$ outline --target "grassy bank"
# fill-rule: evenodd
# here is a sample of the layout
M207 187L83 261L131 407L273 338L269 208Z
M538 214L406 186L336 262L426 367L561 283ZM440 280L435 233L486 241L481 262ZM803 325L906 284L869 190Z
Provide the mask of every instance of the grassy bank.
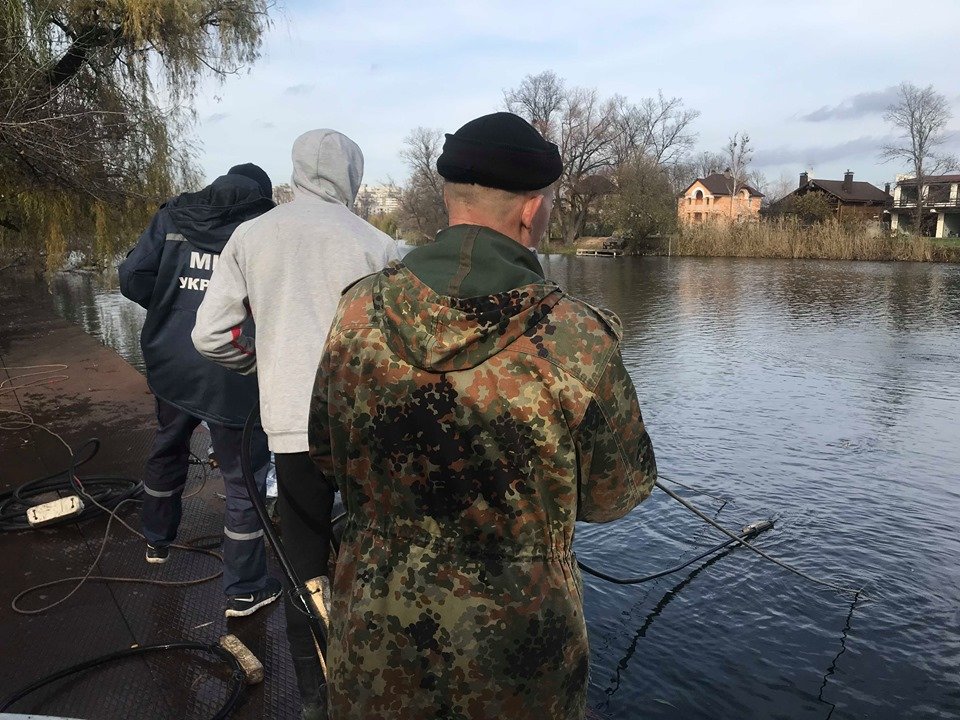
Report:
M565 244L561 241L542 243L538 248L538 252L545 254L575 255L578 248L578 244Z
M887 237L863 226L849 226L833 221L804 227L791 218L732 226L712 223L686 229L671 239L670 254L683 256L750 257L802 259L890 260L946 262L960 262L960 242L910 236Z

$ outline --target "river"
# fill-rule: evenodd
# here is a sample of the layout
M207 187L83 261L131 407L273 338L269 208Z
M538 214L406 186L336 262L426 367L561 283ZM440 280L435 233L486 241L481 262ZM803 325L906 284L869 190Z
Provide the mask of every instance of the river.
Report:
M757 539L759 547L813 575L863 588L867 597L857 602L799 578L740 548L642 586L617 586L586 576L585 601L592 651L589 705L599 717L615 718L833 718L960 718L960 265L677 258L604 259L543 256L544 270L570 293L617 311L624 323L623 357L634 379L662 474L726 499L728 503L676 489L731 529L769 516L777 526ZM618 523L578 528L577 551L581 560L617 576L640 575L674 565L724 538L659 490L646 502ZM144 313L99 277L67 273L52 284L58 309L142 369L137 336Z

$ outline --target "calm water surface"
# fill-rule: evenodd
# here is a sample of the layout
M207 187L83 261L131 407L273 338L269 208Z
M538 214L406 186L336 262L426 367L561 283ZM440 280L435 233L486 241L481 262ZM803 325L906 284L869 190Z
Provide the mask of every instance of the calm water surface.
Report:
M850 600L797 578L740 548L647 585L621 588L586 576L586 610L592 645L590 705L601 718L960 718L960 267L936 265L645 258L607 259L542 257L547 274L573 294L616 311L625 323L624 357L634 379L662 473L731 500L725 504L681 490L724 525L736 528L760 518L775 517L777 527L757 540L764 549L810 573L865 588L870 599L851 607ZM576 549L581 559L618 575L640 575L673 565L724 538L658 490L639 508L616 524L580 527ZM53 286L58 308L142 368L136 337L144 313L95 277L66 275Z

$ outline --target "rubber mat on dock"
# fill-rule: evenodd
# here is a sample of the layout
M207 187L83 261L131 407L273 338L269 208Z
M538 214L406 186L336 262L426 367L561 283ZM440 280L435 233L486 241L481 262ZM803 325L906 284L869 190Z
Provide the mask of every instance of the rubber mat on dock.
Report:
M279 601L249 617L227 620L223 614L224 599L219 579L191 587L89 582L62 604L40 615L23 616L10 609L11 598L29 586L86 573L99 552L107 519L100 517L83 524L0 534L0 698L61 668L135 645L192 640L213 643L228 630L238 636L265 665L265 682L247 689L232 718L299 718L299 697L286 644L283 605ZM78 473L140 477L153 435L154 417L153 400L142 377L111 350L58 317L43 297L0 292L0 383L28 372L24 367L62 362L67 378L14 391L0 392L0 409L26 413L75 447L92 436L102 440L101 452ZM88 719L198 720L212 717L225 701L229 675L226 666L191 652L165 652L130 659L59 682L18 702L10 711ZM208 556L174 550L164 566L144 562L144 541L114 523L110 540L93 574L175 580L201 577L218 571L220 562ZM29 480L63 469L69 454L60 442L40 427L13 429L0 427L0 491L13 488ZM201 490L186 500L178 542L205 536L214 548L218 547L223 525L222 479L211 469L204 484L200 465L192 465L186 493ZM44 589L22 599L22 607L39 607L64 596L71 584ZM209 437L201 430L194 435L193 452L205 459ZM139 528L138 506L132 503L118 512L132 527ZM0 425L14 415L0 415ZM0 390L20 383L0 384Z

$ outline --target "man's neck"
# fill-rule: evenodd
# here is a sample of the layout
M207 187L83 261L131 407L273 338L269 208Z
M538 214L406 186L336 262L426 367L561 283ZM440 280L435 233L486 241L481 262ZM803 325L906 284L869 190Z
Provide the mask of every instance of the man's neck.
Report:
M489 228L513 240L519 244L529 247L522 239L522 230L518 223L510 222L484 215L475 214L468 211L450 213L449 226L462 225L475 225Z

